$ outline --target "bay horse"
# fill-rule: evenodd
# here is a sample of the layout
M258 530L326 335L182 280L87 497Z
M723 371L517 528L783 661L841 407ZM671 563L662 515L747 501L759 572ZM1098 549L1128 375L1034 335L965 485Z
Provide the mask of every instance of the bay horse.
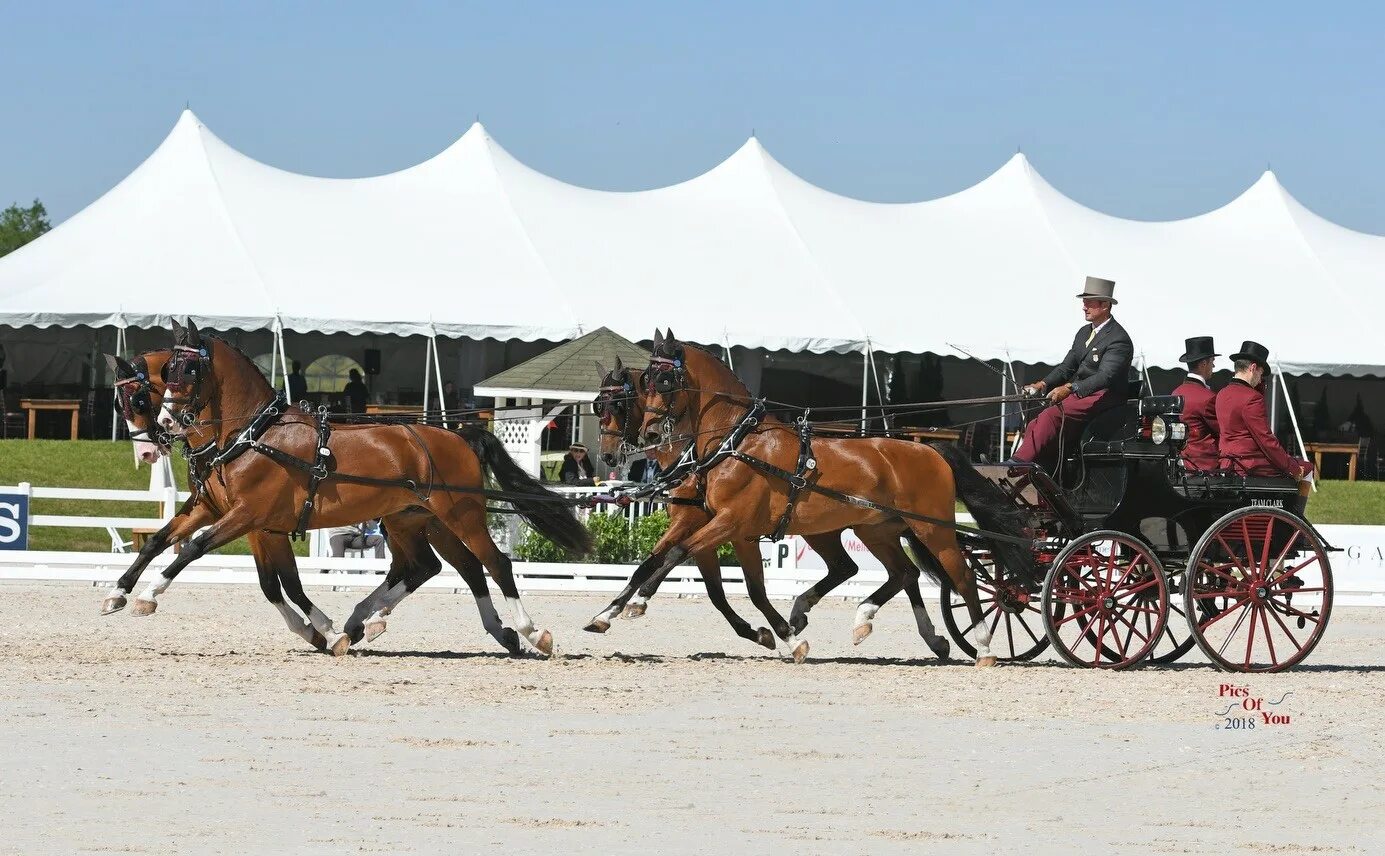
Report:
M644 616L647 604L671 569L663 560L673 546L710 520L710 514L699 500L701 493L700 475L690 474L670 491L670 526L654 551L635 571L624 589L585 629L603 633L623 606L626 618ZM600 453L607 464L615 466L625 451L637 447L645 411L641 391L644 386L645 371L634 373L617 359L615 369L603 375L601 391L593 405L600 420ZM903 582L921 636L940 661L949 659L951 642L935 631L918 584L918 566ZM855 575L860 568L841 544L842 530L803 536L805 541L821 556L829 568L829 576L840 576L843 581ZM710 569L715 586L708 586L709 597L740 635L744 635L730 616L735 614L725 599L717 556L703 554L695 559L705 582ZM799 596L788 620L795 633L804 632L810 607L836 585L825 578L814 587L816 600ZM748 590L764 591L763 567L759 562L744 570ZM656 456L665 472L681 457L669 446L659 446ZM893 558L888 552L875 556L884 563ZM855 635L855 645L864 640L868 632ZM773 636L763 645L773 649ZM770 631L761 628L762 640Z
M640 425L638 381L617 355L614 369L603 373L600 390L593 404L599 422L601 458L610 466L618 466L624 449L632 444ZM776 648L775 638L767 627L755 629L731 607L726 597L717 550L713 547L695 554L694 558L710 600L738 636L772 650ZM607 607L583 628L588 632L605 633L616 616L622 613L631 618L643 615L651 592L636 594L636 588L647 581L662 564L668 550L656 550L635 570L626 586ZM670 523L668 531L680 539L705 523L709 517L700 505L680 504L696 500L697 487L690 479L670 490L670 497L676 500L667 507ZM676 454L663 449L657 457L661 469L666 472L676 464ZM660 543L671 538L666 532Z
M511 654L522 650L516 632L503 626L492 604L481 564L450 531L420 508L391 514L382 520L392 559L390 573L373 596L380 597L401 583L409 594L442 568L430 546L458 570L476 600L484 628ZM267 532L248 534L253 557L261 573L274 572L279 585L263 576L261 580L267 598L279 608L291 629L317 648L342 655L350 644L373 640L385 631L389 606L380 607L363 619L359 610L344 627L346 640L324 637L305 619L314 607L303 592L289 536ZM171 453L171 438L155 421L164 395L164 369L173 351L165 349L142 353L131 362L110 354L105 357L114 376L116 397L129 430L137 461L153 464ZM152 559L218 517L228 505L225 486L207 479L209 454L188 457L189 482L194 491L175 516L148 539L130 567L107 594L100 607L104 616L125 608L129 594ZM155 613L159 597L178 574L165 574L132 599L131 614L141 616ZM284 590L302 611L304 617L293 615L290 607L282 606Z
M966 603L973 622L978 667L994 666L998 658L990 652L991 631L984 626L975 582L956 538L955 501L959 498L983 528L999 536L994 539L996 558L1021 580L1032 584L1036 575L1032 555L1025 542L1022 512L972 467L960 450L880 437L814 437L766 412L737 377L712 354L677 340L670 329L666 336L656 332L643 392L645 413L640 434L644 442L668 444L678 437L690 438L697 449L708 521L670 547L663 565L670 568L686 557L730 540L744 568L760 562L757 539L770 533L812 535L850 528L884 562L890 578L858 606L853 636L858 641L870 632L873 615L919 571L904 551L900 539L908 539L927 573L936 578L940 568ZM806 644L761 592L751 597L776 633L797 654ZM794 603L800 621L825 594L850 576L848 569L829 566L829 574Z
M565 500L519 468L493 434L468 425L453 431L427 425L393 424L332 425L280 400L253 363L229 343L215 337L201 337L191 320L185 329L177 330L158 424L167 431L181 433L192 448L215 447L214 478L225 488L226 508L209 527L193 537L164 573L168 577L209 551L250 532L292 533L306 529L346 525L419 508L439 520L492 575L510 607L516 630L537 652L552 655L553 634L536 628L520 600L508 557L494 544L486 525L486 476L493 478L509 503L540 533L568 552L585 553L591 549L591 537ZM365 598L352 618L386 607L391 608L408 592L398 584ZM323 636L336 636L331 620L316 607L309 609L309 622Z

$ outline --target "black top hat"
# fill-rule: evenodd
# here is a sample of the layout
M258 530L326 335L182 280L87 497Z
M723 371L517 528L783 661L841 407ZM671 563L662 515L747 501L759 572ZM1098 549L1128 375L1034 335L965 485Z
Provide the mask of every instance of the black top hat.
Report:
M1238 353L1231 355L1231 360L1247 360L1258 363L1268 370L1269 366L1268 360L1269 354L1267 347L1253 341L1245 340Z
M1089 276L1086 278L1084 292L1076 296L1084 299L1088 298L1106 300L1113 305L1119 303L1113 296L1115 281Z
M1193 337L1185 339L1185 353L1179 358L1180 362L1191 364L1209 358L1221 355L1214 352L1213 337L1206 336L1201 337Z

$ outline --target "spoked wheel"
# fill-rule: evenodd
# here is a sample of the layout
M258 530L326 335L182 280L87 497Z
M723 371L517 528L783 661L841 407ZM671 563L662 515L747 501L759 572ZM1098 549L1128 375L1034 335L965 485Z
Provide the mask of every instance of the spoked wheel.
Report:
M1027 589L1019 581L1008 578L1003 567L996 568L993 555L988 550L964 549L968 565L972 569L983 615L981 623L992 631L991 652L1002 661L1019 662L1031 660L1046 648L1049 642L1044 633L1038 593ZM976 649L969 635L976 626L961 595L957 593L946 576L942 576L940 601L943 621L953 641L968 657L975 658Z
M1223 670L1245 672L1272 672L1286 669L1302 661L1320 641L1330 616L1333 588L1330 566L1322 543L1306 523L1292 514L1277 508L1251 507L1230 512L1211 526L1193 550L1184 597L1184 611L1197 619L1192 625L1193 636L1206 657Z
M1119 669L1137 665L1151 653L1163 632L1168 616L1168 583L1160 562L1143 542L1121 532L1102 530L1075 539L1058 555L1048 573L1043 592L1043 608L1047 635L1059 655L1072 665Z
M1183 573L1166 572L1169 588L1169 611L1165 625L1148 659L1148 663L1162 665L1176 662L1196 645L1191 631L1191 623L1187 620L1182 592L1186 577Z

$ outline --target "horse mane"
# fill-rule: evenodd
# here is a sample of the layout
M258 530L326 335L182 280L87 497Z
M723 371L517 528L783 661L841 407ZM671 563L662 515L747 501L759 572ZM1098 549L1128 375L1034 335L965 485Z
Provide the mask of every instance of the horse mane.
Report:
M244 351L224 337L218 335L198 333L202 340L213 340L222 344L244 363L272 392L274 388L253 360Z
M716 367L721 374L738 388L746 403L750 403L754 398L749 389L734 371L724 364L721 358L705 347L690 343L678 342L678 345L686 350L690 348L699 352L708 358Z

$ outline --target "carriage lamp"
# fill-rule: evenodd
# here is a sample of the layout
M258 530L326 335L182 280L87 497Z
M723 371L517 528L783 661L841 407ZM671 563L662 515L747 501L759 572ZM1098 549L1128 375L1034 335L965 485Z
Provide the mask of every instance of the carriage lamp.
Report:
M1186 440L1187 432L1187 427L1185 423L1179 422L1173 422L1170 426L1170 438L1176 442L1182 442Z
M1168 425L1164 419L1156 416L1152 419L1150 429L1150 438L1153 443L1158 444L1164 443L1168 438Z

